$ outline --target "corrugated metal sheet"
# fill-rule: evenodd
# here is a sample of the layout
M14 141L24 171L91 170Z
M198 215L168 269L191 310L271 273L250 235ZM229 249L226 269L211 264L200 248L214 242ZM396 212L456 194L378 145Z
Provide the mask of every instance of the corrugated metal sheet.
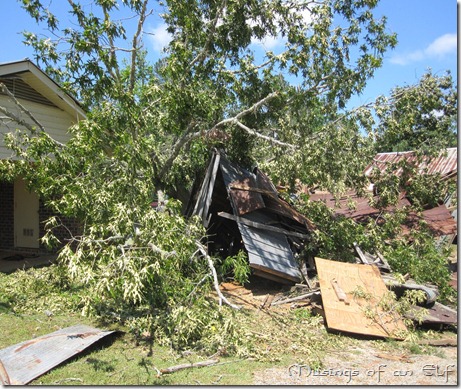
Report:
M362 197L358 197L354 192L350 192L339 199L337 204L333 195L329 193L317 193L310 195L309 200L312 201L322 201L337 214L354 219L355 220L360 221L364 218L372 217L379 214L380 211L370 206L368 198ZM386 208L386 212L392 212L396 209L400 209L405 206L409 206L410 202L406 198L401 197L396 207L390 207ZM353 208L349 207L349 203L353 205Z
M301 280L301 275L289 244L285 235L271 231L261 230L241 223L237 223L248 253L249 262L251 267L267 272L277 277L297 282ZM260 223L266 223L270 221L270 218L263 214L254 212L246 217L246 218L252 221Z
M71 327L65 328L49 334L29 340L20 343L0 350L0 361L3 366L0 376L4 384L24 385L50 370L54 367L78 353L79 353L100 339L114 332L115 331L103 331L99 329L84 325L77 325Z
M346 217L351 218L359 222L365 222L370 218L377 217L380 213L380 211L370 206L367 198L362 198L351 192L346 196L339 199L337 205L333 195L329 193L318 193L310 195L310 201L322 201L338 215L342 215ZM456 234L457 230L456 221L445 205L440 206L427 210L423 211L421 217L414 213L410 213L404 225L402 225L402 234L408 234L412 228L416 228L418 223L421 219L425 220L434 236L439 236ZM401 197L396 207L387 207L386 211L392 213L396 209L400 209L411 204L405 197ZM350 203L354 206L351 208L348 206Z
M404 152L380 153L375 156L373 161L365 170L365 175L369 177L373 169L377 168L383 171L392 163L397 163L404 159L417 165L420 173L433 174L439 173L443 176L450 176L457 173L457 147L453 148L448 148L438 156L430 159L426 158L420 163L418 162L416 154L412 151ZM395 174L400 174L402 169L399 169Z
M457 233L457 225L455 220L450 212L444 204L439 206L428 210L423 211L421 217L420 217L415 214L410 214L407 223L403 227L403 233L409 233L410 229L414 227L421 218L425 221L426 221L431 231L435 236L439 236L452 235Z

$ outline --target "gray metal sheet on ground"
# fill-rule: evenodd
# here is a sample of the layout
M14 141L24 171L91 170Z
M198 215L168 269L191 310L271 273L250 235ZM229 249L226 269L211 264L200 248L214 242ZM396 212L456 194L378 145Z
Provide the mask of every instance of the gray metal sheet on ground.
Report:
M8 377L1 377L4 384L8 383L16 385L24 385L55 367L59 364L82 351L100 339L114 332L115 331L103 331L99 329L84 325L77 325L71 327L65 328L49 334L28 340L1 350L0 351L0 361L4 368L2 376L6 373Z

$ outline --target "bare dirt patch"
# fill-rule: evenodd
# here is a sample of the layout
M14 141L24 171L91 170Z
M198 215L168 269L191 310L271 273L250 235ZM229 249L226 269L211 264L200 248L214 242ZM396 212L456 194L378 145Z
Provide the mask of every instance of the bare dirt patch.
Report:
M435 355L402 353L400 350L393 352L378 350L370 341L361 341L359 346L350 349L330 353L326 357L324 363L325 367L314 372L306 365L292 365L285 368L272 368L254 373L254 385L432 385L458 385L457 347L440 347L434 350Z
M435 331L433 339L429 332L427 338L430 344L445 344L437 346L425 345L424 340L416 341L414 350L410 346L409 342L405 347L401 342L391 343L351 338L350 345L340 349L333 347L332 351L328 351L322 359L323 367L316 371L305 365L294 364L265 369L253 373L253 385L320 385L324 386L335 385L412 385L419 386L458 385L457 335L454 331L441 332ZM300 300L294 303L270 306L269 298L274 301L288 297L290 288L282 287L274 288L274 285L263 282L248 288L231 283L221 284L222 292L235 303L249 309L273 315L285 316L296 306L303 305ZM281 340L283 331L277 334L268 334L270 344ZM285 355L291 352L290 339L286 339ZM313 309L309 304L305 304L305 309ZM299 328L305 328L304 324L300 323ZM304 342L309 342L308 337L304 337ZM293 356L294 361L300 356Z

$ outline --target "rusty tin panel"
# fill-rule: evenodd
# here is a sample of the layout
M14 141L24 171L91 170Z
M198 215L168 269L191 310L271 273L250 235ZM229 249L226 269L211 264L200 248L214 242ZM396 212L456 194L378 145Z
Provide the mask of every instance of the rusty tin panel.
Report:
M270 179L266 174L257 168L255 169L256 179L256 180L258 187L267 191L271 191L274 192L274 195L277 195L277 191Z
M427 159L420 163L417 162L417 158L414 152L404 152L382 153L376 155L373 162L365 170L365 175L369 177L374 167L384 171L389 164L398 162L403 159L405 159L409 162L418 163L419 171L420 173L433 174L439 173L443 176L450 176L457 171L457 147L453 148L449 148L445 150L437 157L431 159ZM401 173L401 168L395 173L397 174Z
M422 324L451 325L457 325L457 311L437 302L436 302L431 306L422 308L418 306L413 306L414 310L418 311L424 308L426 313L422 320ZM408 314L411 319L415 315Z
M244 190L233 188L229 189L229 193L238 215L243 215L248 213L265 207L265 204L261 195L262 194L249 190Z
M77 325L71 327L65 328L49 334L29 340L20 343L0 350L0 368L0 377L3 384L24 385L45 373L64 361L79 353L92 344L115 331L105 331L84 325Z
M370 206L368 198L364 197L359 197L353 192L348 192L336 203L334 196L329 193L312 194L309 199L312 201L322 201L337 214L345 216L359 221L365 218L378 215L380 211ZM392 213L396 208L400 209L411 204L406 198L402 196L399 201L396 207L389 207L385 210ZM353 204L353 208L349 208L349 204Z
M421 218L425 221L426 221L431 231L435 236L439 236L455 234L457 233L457 226L456 221L453 217L451 213L444 204L439 206L428 210L423 211L421 217L414 214L409 215L408 221L404 227L404 233L407 232L406 230L410 229L416 226L418 222Z
M231 163L224 157L222 157L220 163L221 170L225 184L229 194L234 210L237 215L242 215L247 213L265 207L264 202L260 193L259 193L256 181L256 176L248 171L236 165Z

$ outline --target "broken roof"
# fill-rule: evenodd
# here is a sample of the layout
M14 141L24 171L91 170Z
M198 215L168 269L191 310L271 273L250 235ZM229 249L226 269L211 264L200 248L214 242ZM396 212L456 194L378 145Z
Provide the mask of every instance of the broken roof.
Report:
M237 238L236 246L242 242L248 254L249 262L255 273L261 276L281 281L296 282L301 280L301 275L293 248L294 241L299 245L307 238L314 227L310 221L279 196L275 187L267 176L257 168L252 171L247 170L231 162L222 154L216 151L212 156L194 207L192 214L200 216L204 225L209 229L209 233L217 242L226 233L233 236L225 243L231 246Z

